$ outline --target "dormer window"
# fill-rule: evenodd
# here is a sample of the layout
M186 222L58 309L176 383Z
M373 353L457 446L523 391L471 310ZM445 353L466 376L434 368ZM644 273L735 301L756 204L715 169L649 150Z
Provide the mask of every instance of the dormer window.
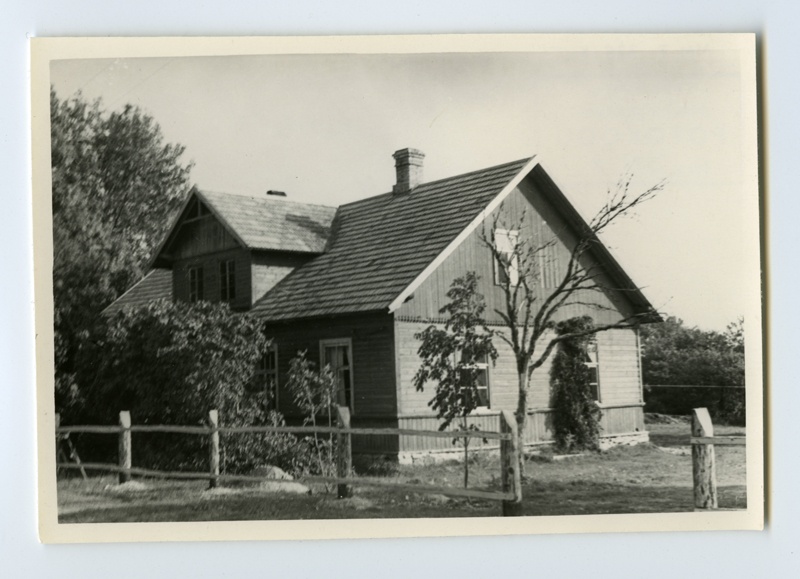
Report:
M203 267L190 267L188 272L189 274L189 302L196 302L201 300L204 298L203 275Z
M518 231L514 230L507 230L497 229L494 235L496 248L499 255L494 262L495 284L503 286L509 285L514 286L519 285L519 262L516 250L518 242Z
M220 297L221 301L230 301L236 298L235 260L226 260L220 262Z

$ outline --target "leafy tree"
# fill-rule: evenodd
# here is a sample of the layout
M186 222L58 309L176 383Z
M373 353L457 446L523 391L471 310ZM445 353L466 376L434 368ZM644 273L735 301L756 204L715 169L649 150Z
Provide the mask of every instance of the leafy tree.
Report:
M643 326L641 330L643 379L644 383L650 385L740 386L744 386L744 362L743 319L728 326L729 330L725 334L713 331L704 331L694 327L686 327L681 319L671 316L661 324Z
M587 347L592 335L583 333L593 327L592 319L586 315L561 322L556 325L556 334L577 336L559 342L550 370L552 399L554 439L557 447L568 452L579 450L599 450L599 445L601 412L595 401L592 393L590 372L586 364L588 357Z
M180 204L189 186L190 164L182 164L183 146L164 143L159 125L139 108L127 105L119 112L105 113L99 100L89 103L80 94L61 101L51 86L51 156L54 261L53 270L55 320L56 403L62 411L80 395L75 377L77 353L100 312L143 274L148 258L163 234L173 212Z
M646 410L653 412L663 412L677 414L689 413L693 407L707 407L714 419L742 425L745 420L745 396L744 321L741 317L727 327L725 332L704 331L694 327L686 327L681 319L669 316L663 324L644 326L641 331L642 347L642 367L645 390ZM698 386L694 388L673 389L652 387L666 385ZM703 388L703 386L727 386L740 388Z
M473 272L468 272L465 276L454 280L447 294L451 301L439 311L449 316L443 328L432 325L414 336L421 342L418 352L422 360L421 366L415 375L414 382L417 390L421 392L428 381L436 382L435 394L429 403L441 421L440 430L446 430L455 419L459 422L459 429L463 431L475 429L474 425L468 425L468 416L481 404L478 383L480 371L478 364L485 363L490 359L494 362L498 355L492 343L492 332L486 325L483 316L486 307L483 296L477 292L478 276ZM468 486L469 475L468 452L470 438L461 438L464 449L464 487Z
M130 410L133 420L140 424L205 424L209 409L219 409L222 425L267 424L281 419L268 416L263 402L248 394L247 385L252 378L258 360L268 346L261 322L250 316L232 312L226 304L171 302L167 300L158 300L138 308L126 308L97 324L79 352L76 361L76 381L81 384L79 403L72 406L65 417L70 422L115 423L120 410ZM194 467L205 464L204 437L141 433L137 435L137 456L153 467ZM252 444L240 435L232 435L223 447L226 453L225 462L232 471L240 470L247 465L237 465L244 453L237 446ZM270 450L262 447L259 456L268 457ZM84 449L97 452L102 451L87 443Z
M491 252L501 271L499 282L505 297L504 308L495 311L501 318L508 331L494 333L511 347L516 360L518 380L518 396L515 414L520 436L524 436L527 417L527 400L533 372L545 363L553 351L560 343L615 328L635 327L654 312L646 312L625 317L614 323L598 324L560 334L554 332L560 311L565 307L578 305L599 310L614 310L603 305L592 296L616 289L603 284L604 272L592 257L593 249L602 243L598 236L620 219L632 214L644 203L653 198L664 188L662 181L638 194L630 192L632 175L626 175L608 195L606 202L588 223L572 233L575 237L569 248L569 256L553 289L542 293L541 280L550 259L548 255L559 242L557 234L548 239L520 236L516 239L503 238L500 231L517 231L522 235L526 230L527 216L523 214L516 223L503 223L502 212L497 212L490 227L483 230L481 236L483 243ZM524 473L524 453L520 453L520 470Z
M304 423L316 427L318 418L327 419L327 426L332 428L337 396L338 383L335 376L329 365L325 365L321 370L317 371L314 363L306 359L307 351L301 351L290 362L287 387L295 403L305 414ZM317 432L313 434L313 446L316 457L317 467L323 476L333 476L335 472L334 447L333 432L330 433L327 441L321 440ZM331 490L326 483L326 491Z

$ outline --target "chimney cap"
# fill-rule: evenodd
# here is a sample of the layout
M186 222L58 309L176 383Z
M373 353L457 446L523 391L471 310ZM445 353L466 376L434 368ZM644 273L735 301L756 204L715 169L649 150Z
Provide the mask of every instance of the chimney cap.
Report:
M287 197L287 195L284 191L272 190L268 190L266 195L282 197Z
M409 159L412 157L418 158L421 161L425 156L424 152L418 149L414 148L406 148L395 151L392 156L397 160L404 159Z

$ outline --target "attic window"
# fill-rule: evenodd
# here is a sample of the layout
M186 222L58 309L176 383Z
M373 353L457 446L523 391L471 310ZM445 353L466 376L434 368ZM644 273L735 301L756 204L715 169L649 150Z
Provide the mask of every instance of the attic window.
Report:
M220 297L221 301L230 301L236 298L235 260L226 260L220 262Z
M514 230L507 230L497 229L494 234L496 248L500 257L494 260L494 266L495 282L497 285L504 286L508 285L515 286L519 284L519 265L518 256L516 251L518 240L518 231Z
M203 267L191 267L188 272L189 276L189 302L196 302L201 300L204 298L203 277Z

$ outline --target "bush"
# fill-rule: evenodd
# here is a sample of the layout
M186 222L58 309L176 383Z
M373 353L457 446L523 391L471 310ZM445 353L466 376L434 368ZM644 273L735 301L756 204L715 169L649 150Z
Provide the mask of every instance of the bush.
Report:
M590 384L590 373L585 363L588 359L587 348L591 336L587 335L559 342L557 352L553 359L550 372L553 414L554 441L559 451L572 452L582 450L599 450L599 445L601 412L592 395ZM590 330L593 324L591 318L585 316L560 322L555 328L558 335Z

